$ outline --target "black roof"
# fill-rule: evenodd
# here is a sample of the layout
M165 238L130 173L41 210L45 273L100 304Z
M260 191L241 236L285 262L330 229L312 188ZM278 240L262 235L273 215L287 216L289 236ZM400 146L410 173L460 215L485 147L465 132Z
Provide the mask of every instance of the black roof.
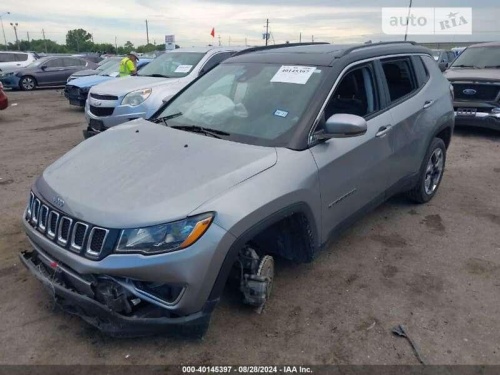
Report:
M355 56L360 59L393 54L406 53L423 53L430 54L430 50L424 47L419 46L412 42L387 42L385 43L361 44L303 44L285 45L256 48L252 48L241 52L231 59L226 60L227 63L248 62L297 64L324 66L331 66L336 59L346 56L354 57Z
M500 42L485 42L487 43L482 43L470 45L469 48L473 48L488 47L500 47Z

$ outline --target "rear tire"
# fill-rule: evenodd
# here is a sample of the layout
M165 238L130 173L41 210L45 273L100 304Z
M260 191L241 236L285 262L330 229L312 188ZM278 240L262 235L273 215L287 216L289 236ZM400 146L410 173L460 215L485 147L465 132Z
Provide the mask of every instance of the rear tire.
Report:
M19 83L20 89L24 91L30 91L36 88L37 84L36 80L34 77L30 76L24 76L20 79Z
M417 203L427 203L433 198L437 191L441 182L444 173L446 158L446 147L444 141L439 138L434 138L427 152L422 164L419 174L419 179L414 188L407 193L408 198Z

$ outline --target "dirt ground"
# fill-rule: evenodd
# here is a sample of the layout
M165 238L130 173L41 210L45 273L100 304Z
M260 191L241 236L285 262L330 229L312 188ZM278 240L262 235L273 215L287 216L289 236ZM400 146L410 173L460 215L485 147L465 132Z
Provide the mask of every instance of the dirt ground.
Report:
M227 290L213 316L209 330L203 341L160 337L133 339L115 339L104 336L79 319L54 309L44 288L18 262L18 253L29 246L21 227L20 218L26 203L30 186L44 168L80 142L85 124L83 112L68 105L60 90L48 89L28 93L8 92L12 107L0 112L0 283L0 364L418 364L407 340L391 334L393 326L404 323L429 364L500 364L500 132L465 129L456 130L448 156L447 169L439 192L432 202L424 206L414 205L399 197L390 200L355 225L311 264L295 265L279 262L272 299L261 316L240 304L237 293Z

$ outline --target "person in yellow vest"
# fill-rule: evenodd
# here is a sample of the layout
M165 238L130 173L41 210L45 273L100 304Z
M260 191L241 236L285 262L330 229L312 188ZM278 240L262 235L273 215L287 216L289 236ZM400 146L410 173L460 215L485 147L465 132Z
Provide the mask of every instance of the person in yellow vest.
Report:
M119 72L120 77L133 76L137 74L137 61L139 60L139 56L138 55L135 51L131 51L127 56L128 57L123 58L120 63Z

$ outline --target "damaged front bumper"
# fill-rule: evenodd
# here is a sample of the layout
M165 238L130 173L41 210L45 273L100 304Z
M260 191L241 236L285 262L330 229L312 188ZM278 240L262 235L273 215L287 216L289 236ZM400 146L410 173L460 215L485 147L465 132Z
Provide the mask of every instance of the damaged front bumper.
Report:
M40 280L47 289L59 307L67 312L78 316L103 332L112 336L127 337L135 337L165 333L195 336L200 337L206 332L215 303L207 303L202 311L185 316L176 316L162 308L138 299L132 300L129 311L123 308L126 289L118 282L112 278L108 280L102 279L98 280L80 275L74 271L43 253L36 251L26 251L20 254L21 261L36 278ZM142 308L135 308L134 303L141 304Z

